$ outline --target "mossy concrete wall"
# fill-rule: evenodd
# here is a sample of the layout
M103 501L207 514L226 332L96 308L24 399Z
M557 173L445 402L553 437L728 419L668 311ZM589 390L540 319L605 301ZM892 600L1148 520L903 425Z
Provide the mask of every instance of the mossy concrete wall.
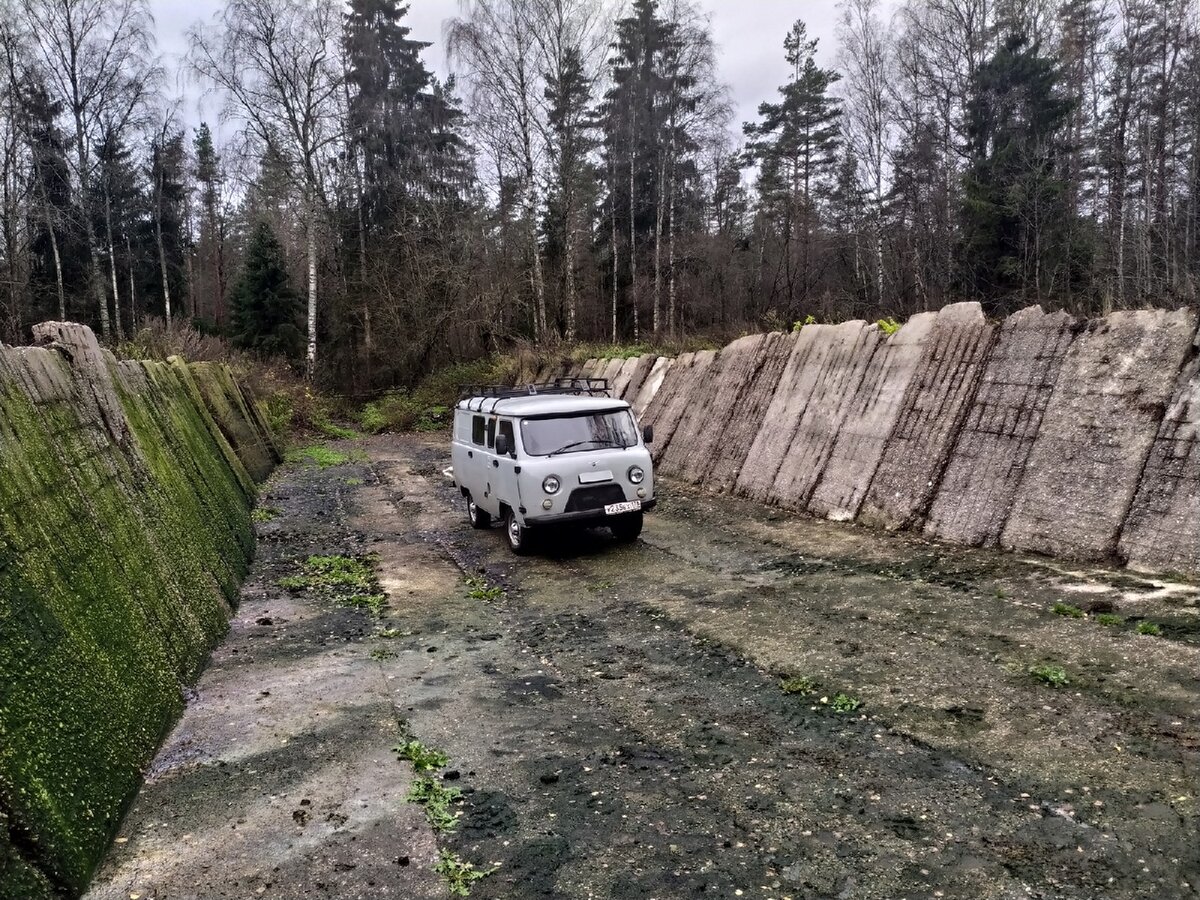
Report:
M74 896L83 890L139 784L143 767L183 706L182 688L194 679L222 634L254 547L250 515L257 477L264 477L278 456L272 437L229 372L218 365L190 367L180 362L119 361L100 349L88 328L66 323L48 323L34 329L41 347L0 348L0 897Z
M913 529L942 540L1200 576L1200 337L1193 309L1124 311L1087 322L1029 307L998 323L988 322L977 303L962 303L914 316L892 335L867 322L804 326L788 343L766 336L743 337L720 351L681 355L674 363L660 359L653 365L654 392L638 413L657 429L654 457L661 473L821 517L892 529Z

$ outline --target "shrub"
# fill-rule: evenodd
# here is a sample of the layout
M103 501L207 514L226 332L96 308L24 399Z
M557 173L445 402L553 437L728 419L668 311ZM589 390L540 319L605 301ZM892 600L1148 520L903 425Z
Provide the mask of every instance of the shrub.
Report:
M1147 621L1139 622L1136 630L1139 635L1161 636L1161 627L1155 623Z
M1040 664L1030 668L1029 673L1037 680L1056 688L1065 686L1070 683L1066 671L1060 666L1045 664Z
M891 317L877 319L876 325L888 336L895 334L901 328L901 324Z

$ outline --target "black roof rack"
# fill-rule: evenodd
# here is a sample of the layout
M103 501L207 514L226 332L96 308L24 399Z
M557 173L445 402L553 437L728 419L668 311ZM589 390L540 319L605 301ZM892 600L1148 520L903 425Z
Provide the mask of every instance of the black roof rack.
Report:
M536 383L516 386L506 385L464 385L460 387L460 400L479 398L502 399L543 395L565 395L610 396L608 378L589 378L566 376L550 382Z

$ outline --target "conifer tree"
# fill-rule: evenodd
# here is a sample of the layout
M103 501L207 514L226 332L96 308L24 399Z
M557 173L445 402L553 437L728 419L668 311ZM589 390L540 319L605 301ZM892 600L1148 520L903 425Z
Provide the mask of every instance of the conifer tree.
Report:
M295 361L304 350L304 336L300 326L304 306L302 298L291 286L287 271L284 250L268 224L260 220L253 227L246 250L242 269L231 296L234 341L238 346L269 355L283 355Z

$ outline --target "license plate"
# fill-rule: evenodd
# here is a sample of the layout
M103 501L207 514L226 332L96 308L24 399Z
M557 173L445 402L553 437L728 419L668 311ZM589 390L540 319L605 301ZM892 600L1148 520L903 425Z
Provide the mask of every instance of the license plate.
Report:
M606 515L615 515L633 512L640 511L641 507L641 501L632 501L606 505L605 510Z

